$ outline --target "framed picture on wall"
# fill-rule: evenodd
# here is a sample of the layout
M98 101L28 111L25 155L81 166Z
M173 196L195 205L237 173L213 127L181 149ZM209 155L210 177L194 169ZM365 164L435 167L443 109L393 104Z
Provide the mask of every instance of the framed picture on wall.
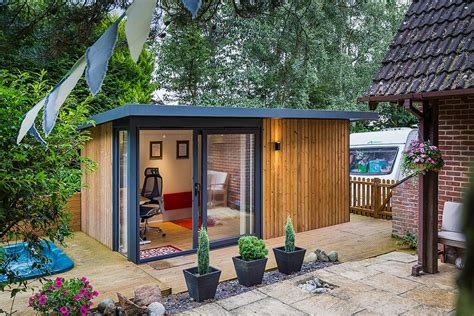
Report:
M177 143L177 154L176 158L179 159L188 159L189 157L189 141L187 140L178 140Z
M163 159L163 148L162 141L151 141L150 144L150 159Z

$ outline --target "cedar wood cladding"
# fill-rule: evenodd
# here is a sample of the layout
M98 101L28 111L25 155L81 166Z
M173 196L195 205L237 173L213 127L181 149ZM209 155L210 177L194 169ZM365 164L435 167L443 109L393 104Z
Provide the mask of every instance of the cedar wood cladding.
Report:
M265 119L262 143L263 147L263 235L265 239L283 236L287 216L291 215L296 232L301 232L337 224L349 221L349 120L278 119ZM278 140L281 144L281 151L275 151L273 143Z
M92 172L87 172L83 179L83 185L86 186L82 189L81 200L81 230L108 247L112 249L112 232L113 228L112 221L113 212L112 189L112 161L113 157L112 144L112 123L107 123L96 126L90 129L92 139L86 143L84 148L81 153L83 156L91 158L96 164L96 170Z

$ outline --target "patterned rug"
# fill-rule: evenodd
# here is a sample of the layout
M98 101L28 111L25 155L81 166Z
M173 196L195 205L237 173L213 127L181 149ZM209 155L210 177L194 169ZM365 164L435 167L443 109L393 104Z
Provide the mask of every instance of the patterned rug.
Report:
M140 250L140 259L145 259L157 257L165 255L175 253L183 251L182 250L178 248L171 245L166 245L168 246L154 247L156 248L146 249Z

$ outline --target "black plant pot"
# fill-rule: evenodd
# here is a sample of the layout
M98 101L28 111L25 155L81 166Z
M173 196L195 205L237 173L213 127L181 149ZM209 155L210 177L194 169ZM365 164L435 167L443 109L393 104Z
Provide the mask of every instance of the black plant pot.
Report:
M297 247L295 247L295 251L291 252L286 252L284 247L278 247L273 249L278 268L279 272L288 275L297 272L301 271L302 264L305 256L306 249Z
M183 271L185 279L189 294L195 301L200 302L210 299L214 299L219 280L221 271L213 267L209 267L209 272L204 275L199 275L197 266L192 268L182 270Z
M267 261L267 258L260 259L249 261L242 260L240 256L235 256L237 257L232 257L238 280L240 284L248 287L262 283L263 276L264 274Z

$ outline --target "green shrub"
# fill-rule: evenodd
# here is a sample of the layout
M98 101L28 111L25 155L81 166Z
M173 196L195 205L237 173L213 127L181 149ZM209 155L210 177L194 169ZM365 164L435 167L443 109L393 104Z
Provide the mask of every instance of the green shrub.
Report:
M264 242L264 241L254 236L241 236L238 242L239 250L240 255L243 260L248 261L256 260L265 258L268 254L268 251Z
M408 232L402 237L400 237L399 245L400 243L400 245L409 247L411 249L417 249L417 236L414 234L410 232Z
M287 222L285 226L285 251L287 252L291 252L295 251L295 233L293 224L290 216L287 217Z
M209 242L208 235L206 229L202 226L199 231L198 249L197 253L198 259L198 274L201 275L207 274L209 270Z

